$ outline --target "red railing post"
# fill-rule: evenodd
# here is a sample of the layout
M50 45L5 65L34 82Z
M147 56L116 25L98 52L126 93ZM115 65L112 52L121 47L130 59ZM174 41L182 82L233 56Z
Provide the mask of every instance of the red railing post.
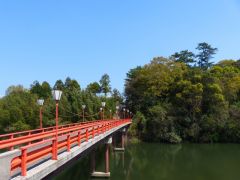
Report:
M44 128L43 127L42 122L42 106L40 106L40 129Z
M71 145L70 144L70 134L68 134L67 137L67 151L70 152Z
M81 144L81 129L78 133L78 146L82 145Z
M21 162L21 174L22 176L26 176L27 172L27 149L22 149Z
M95 134L95 127L93 125L92 132L92 138L94 138Z
M53 160L57 160L57 146L56 139L53 139L52 148L52 158Z

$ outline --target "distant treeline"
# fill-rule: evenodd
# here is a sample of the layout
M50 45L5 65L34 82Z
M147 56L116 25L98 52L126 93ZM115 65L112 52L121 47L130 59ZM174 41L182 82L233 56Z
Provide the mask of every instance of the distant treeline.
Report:
M6 95L0 99L0 134L4 133L37 128L39 127L39 107L37 104L37 99L43 99L45 100L43 108L43 127L51 126L55 125L55 103L52 97L52 90L55 89L62 90L63 94L59 104L60 124L73 123L82 121L82 105L86 105L85 114L85 120L89 120L100 119L99 109L102 101L106 101L105 114L105 118L110 117L110 109L114 114L116 105L123 103L123 97L117 89L111 89L110 80L109 75L104 74L99 82L94 82L89 84L86 89L82 89L76 80L68 78L64 82L58 79L52 88L48 82L39 83L37 80L32 84L30 89L26 89L21 85L9 87L6 92Z
M125 85L126 105L135 113L134 122L130 129L131 135L136 136L145 141L150 141L172 143L178 143L182 141L197 142L240 142L240 60L223 60L214 65L210 60L217 51L217 49L206 43L200 43L197 47L197 54L187 50L182 51L174 54L168 58L160 57L155 58L148 64L131 69L128 73Z

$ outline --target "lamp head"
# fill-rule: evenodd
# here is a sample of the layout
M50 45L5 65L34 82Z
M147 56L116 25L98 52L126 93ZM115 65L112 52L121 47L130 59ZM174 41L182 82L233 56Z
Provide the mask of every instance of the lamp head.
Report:
M103 108L104 107L106 106L106 102L103 102L101 103Z
M43 106L44 102L44 99L39 99L38 98L37 103L39 106Z
M52 93L53 99L56 101L60 101L62 95L62 91L58 90L53 90Z

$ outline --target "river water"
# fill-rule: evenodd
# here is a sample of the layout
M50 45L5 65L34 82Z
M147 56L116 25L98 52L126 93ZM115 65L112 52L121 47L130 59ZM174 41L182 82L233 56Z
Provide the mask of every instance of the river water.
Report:
M164 144L146 143L130 144L129 142L124 153L118 153L110 152L110 162L111 180L240 180L240 145L236 144L188 144L174 145ZM91 169L89 156L86 157L75 162L72 166L65 168L58 176L53 179L57 180L80 180L91 179L90 174ZM103 147L100 147L97 152L96 169L98 171L104 171L104 156Z

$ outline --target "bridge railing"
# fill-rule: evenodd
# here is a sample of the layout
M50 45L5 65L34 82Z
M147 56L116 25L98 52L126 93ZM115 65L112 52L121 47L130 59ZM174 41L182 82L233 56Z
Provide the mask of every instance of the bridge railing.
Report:
M22 132L22 136L13 137L6 139L0 140L0 149L3 149L8 150L6 149L13 150L15 146L16 147L18 148L24 145L29 144L43 140L47 138L51 138L51 136L55 135L56 129L52 127L46 130L40 131L35 131L33 130L29 132L36 132L34 133L28 133L28 134L24 136L23 134L25 133L28 131L26 131L23 133ZM79 128L91 126L92 123L97 123L110 122L107 120L99 120L95 121L90 121L83 123L76 123L72 125L71 124L62 126L58 129L58 133L59 135L62 134L70 132L68 131L79 129ZM15 134L20 134L20 132L19 132Z
M18 132L16 132L5 134L0 135L0 141L5 140L11 139L11 140L17 137L29 135L36 134L40 133L54 130L56 128L55 126L51 126L51 127L42 128L31 130L24 131ZM75 126L79 125L86 124L99 121L100 120L96 120L94 121L90 121L75 123L62 125L58 127L59 129L67 127ZM12 148L11 150L13 150Z
M58 138L58 143L54 135L49 135L48 138L36 143L27 145L20 148L21 152L19 156L16 157L11 160L11 174L19 169L20 169L22 177L27 175L27 169L32 166L47 159L54 159L54 155L55 153L59 154L65 151L69 152L73 146L81 146L82 142L86 142L90 139L124 123L130 122L129 118L124 120L114 120L97 122L92 124L83 126L79 128L70 128L70 130L64 132L60 132ZM41 136L37 138L41 139L45 137ZM57 142L57 147L56 145Z

